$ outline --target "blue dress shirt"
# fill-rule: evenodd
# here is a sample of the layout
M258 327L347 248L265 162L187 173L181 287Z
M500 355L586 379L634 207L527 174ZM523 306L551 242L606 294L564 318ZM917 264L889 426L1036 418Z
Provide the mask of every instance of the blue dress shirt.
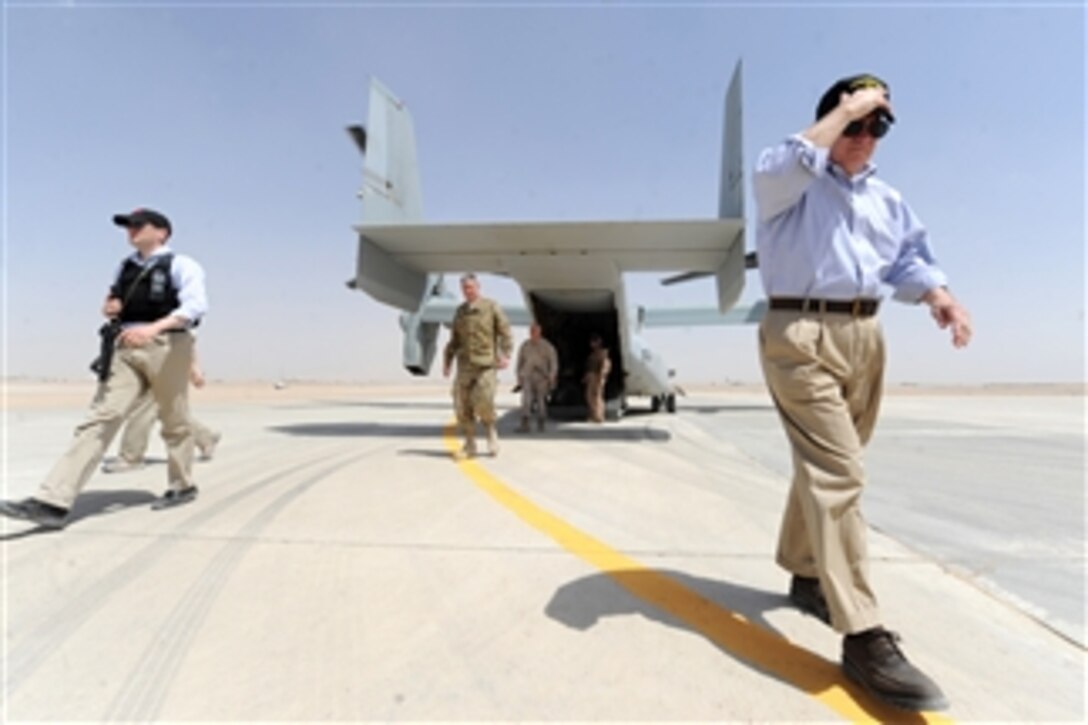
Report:
M762 282L767 296L839 300L881 297L882 283L894 288L894 299L915 303L930 289L948 284L945 274L937 267L924 226L895 189L874 176L875 167L871 164L852 178L829 160L829 149L817 147L797 134L761 153L755 168L754 187L758 216L756 240Z

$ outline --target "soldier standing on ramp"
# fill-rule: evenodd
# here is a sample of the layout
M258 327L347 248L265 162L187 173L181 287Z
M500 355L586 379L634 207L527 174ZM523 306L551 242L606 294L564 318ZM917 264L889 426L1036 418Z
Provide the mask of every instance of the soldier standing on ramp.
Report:
M453 319L451 337L444 350L443 376L449 377L453 360L457 360L457 372L452 391L457 421L466 441L458 457L476 456L475 432L477 419L487 427L489 454L497 455L499 447L495 421L494 397L496 390L496 370L506 368L512 351L512 339L509 323L499 305L492 300L480 296L480 284L474 274L464 274L460 282L465 301L458 308Z
M611 362L608 349L604 347L602 339L599 334L594 333L589 339L590 349L583 378L589 422L602 423L605 417L604 389L611 369Z
M539 431L543 431L546 425L547 411L546 403L548 394L555 386L557 381L558 361L555 347L543 337L540 325L534 322L530 327L530 339L523 342L518 351L516 368L518 384L521 388L522 399L521 408L521 421L518 432L526 432L530 431L529 421L535 403Z

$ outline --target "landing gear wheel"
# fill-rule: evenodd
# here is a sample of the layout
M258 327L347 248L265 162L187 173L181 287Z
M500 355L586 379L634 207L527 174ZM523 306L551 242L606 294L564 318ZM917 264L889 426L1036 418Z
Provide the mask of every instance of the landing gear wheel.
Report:
M662 396L658 395L654 395L651 399L651 412L655 413L659 412L662 406Z
M665 406L668 413L676 413L676 398L675 394L668 394L665 398Z

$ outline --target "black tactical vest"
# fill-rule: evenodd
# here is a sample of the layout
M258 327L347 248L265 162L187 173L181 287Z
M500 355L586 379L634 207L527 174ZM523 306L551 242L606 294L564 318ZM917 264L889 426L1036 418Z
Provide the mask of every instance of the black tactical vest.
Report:
M156 257L150 264L151 268L140 277L144 268L131 258L127 259L116 282L111 288L111 295L122 300L123 305L120 317L121 322L153 322L176 310L179 304L177 290L172 281L170 271L173 258L173 254L164 254Z

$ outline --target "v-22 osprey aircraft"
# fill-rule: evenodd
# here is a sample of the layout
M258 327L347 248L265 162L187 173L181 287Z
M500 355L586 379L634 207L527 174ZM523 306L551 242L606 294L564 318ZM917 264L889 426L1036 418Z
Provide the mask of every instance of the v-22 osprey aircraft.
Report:
M718 218L689 220L490 223L424 223L412 117L403 103L377 79L371 79L367 127L351 126L347 129L364 158L362 223L354 227L358 235L356 271L348 286L402 311L400 322L404 334L403 365L412 375L427 375L435 357L440 326L449 324L461 299L446 287L444 274L472 272L508 276L520 286L525 305L502 305L512 325L541 324L543 336L557 347L560 373L549 404L552 415L583 410L582 372L591 333L599 334L610 351L613 367L605 388L607 416L613 419L622 413L630 396L649 396L652 410L675 411L678 389L662 356L647 345L640 332L651 327L755 323L763 314L764 303L738 308L746 269L755 266L754 252L746 256L741 121L741 62L737 63L726 96ZM624 272L680 272L662 281L665 285L707 275L716 278L717 306L677 309L629 308L624 289Z

